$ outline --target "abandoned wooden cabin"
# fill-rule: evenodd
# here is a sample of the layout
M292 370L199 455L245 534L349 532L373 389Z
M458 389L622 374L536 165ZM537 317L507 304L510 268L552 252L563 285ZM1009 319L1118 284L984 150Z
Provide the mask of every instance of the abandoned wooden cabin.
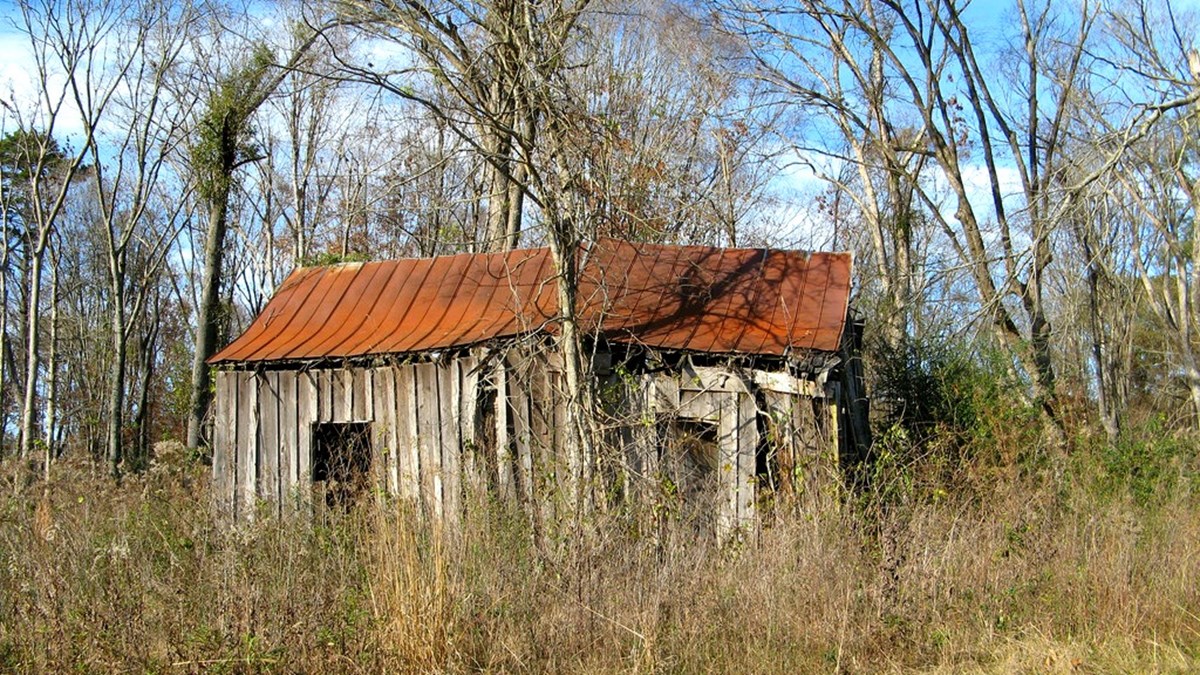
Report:
M557 326L556 277L547 248L302 268L292 272L248 330L209 361L218 369L212 433L214 484L220 507L235 519L305 504L346 502L370 488L412 501L433 517L454 520L480 498L510 502L528 512L536 527L565 509L564 496L582 487L601 500L671 499L720 533L755 524L759 500L769 492L811 490L816 476L856 459L866 443L861 380L855 364L860 327L849 319L850 254L641 244L605 239L580 248L577 316L585 334L603 451L595 457L569 456L562 442L565 400L561 362L553 347Z

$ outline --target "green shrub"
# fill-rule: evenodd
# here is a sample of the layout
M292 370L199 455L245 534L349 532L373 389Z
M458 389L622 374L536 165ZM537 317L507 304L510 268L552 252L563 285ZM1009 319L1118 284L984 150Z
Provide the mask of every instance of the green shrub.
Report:
M896 349L878 346L872 350L873 397L878 413L875 423L875 445L867 474L877 493L891 499L914 489L914 496L936 500L971 487L964 480L964 474L986 475L1001 468L1030 464L1041 456L1037 411L1020 400L1008 380L1005 365L998 354L968 347L955 339L941 338L913 340Z

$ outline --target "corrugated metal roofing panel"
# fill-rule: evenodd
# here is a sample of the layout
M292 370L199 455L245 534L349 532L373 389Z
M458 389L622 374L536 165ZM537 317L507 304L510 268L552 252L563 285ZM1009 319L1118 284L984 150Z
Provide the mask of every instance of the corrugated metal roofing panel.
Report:
M582 250L578 310L584 329L617 341L634 342L665 349L718 353L784 354L797 350L836 351L845 321L850 288L851 259L849 254L642 244L605 239ZM556 278L547 248L488 254L467 254L429 259L409 259L298 269L290 275L264 310L244 334L211 359L211 363L332 358L426 351L467 345L552 328L556 310Z
M815 253L761 249L728 249L700 246L670 246L603 240L594 245L581 278L582 317L591 331L599 330L611 339L643 343L653 347L715 353L743 353L781 355L794 350L834 351L838 347L849 301L851 257L848 253Z

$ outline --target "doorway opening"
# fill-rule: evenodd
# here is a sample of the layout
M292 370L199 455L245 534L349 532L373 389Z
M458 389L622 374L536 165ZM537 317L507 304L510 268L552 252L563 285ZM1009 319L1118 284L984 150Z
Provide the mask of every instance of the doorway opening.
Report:
M322 495L327 507L349 509L368 490L371 461L370 422L349 422L345 423L318 423L313 425L313 442L312 475L314 492Z

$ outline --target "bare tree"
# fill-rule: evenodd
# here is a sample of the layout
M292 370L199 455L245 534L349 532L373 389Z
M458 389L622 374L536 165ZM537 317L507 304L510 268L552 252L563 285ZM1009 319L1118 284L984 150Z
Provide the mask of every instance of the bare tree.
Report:
M591 382L586 376L575 303L580 245L594 226L587 206L585 178L576 170L585 139L596 133L595 120L588 115L581 95L570 83L566 73L586 58L581 40L590 3L586 0L529 3L512 0L428 3L385 0L381 2L348 2L338 4L343 20L405 45L417 63L392 70L340 59L345 76L376 85L424 107L477 152L488 165L488 235L483 247L493 249L513 248L519 241L527 208L537 212L541 236L550 249L558 284L558 346L563 358L567 406L567 445L563 450L579 484L588 484L593 460L592 435L587 426ZM584 490L576 492L576 505L582 509L587 498ZM428 82L433 91L410 86L413 80Z
M1099 296L1105 286L1125 285L1120 316L1095 317L1093 354L1101 418L1110 439L1119 433L1119 419L1132 375L1128 366L1122 368L1121 343L1107 336L1129 320L1138 305L1149 309L1169 346L1169 364L1179 372L1190 401L1195 424L1200 425L1200 347L1196 340L1200 322L1195 295L1200 284L1200 252L1192 243L1191 222L1200 206L1194 134L1200 115L1200 60L1190 40L1196 29L1194 18L1176 15L1169 4L1135 2L1107 11L1103 18L1108 41L1098 53L1106 77L1082 98L1079 114L1082 120L1080 137L1074 142L1077 173L1095 178L1088 193L1092 203L1103 203L1105 223L1077 229L1077 238L1087 257L1087 283Z
M43 169L59 155L54 138L65 117L87 111L94 121L104 117L132 64L128 53L122 53L114 41L124 10L121 4L83 0L47 0L19 3L22 31L28 37L34 59L34 79L38 98L28 118L17 120L23 128L38 132L28 137L41 139L26 149L29 203L31 207L30 285L26 319L26 368L20 428L21 454L30 455L36 435L36 408L41 360L40 326L43 266L48 246L72 184L93 149L96 124L84 124L81 143L50 180Z
M763 39L759 54L761 72L796 102L822 110L839 131L839 144L831 149L814 133L798 130L803 147L883 172L888 198L862 200L905 210L904 197L915 198L939 226L949 247L973 280L979 310L1028 380L1030 396L1043 411L1051 437L1062 440L1062 421L1056 403L1051 318L1046 306L1045 274L1052 260L1051 237L1069 199L1055 179L1070 122L1070 104L1083 80L1080 64L1093 39L1097 10L1085 3L1075 15L1045 2L1016 4L1010 50L985 58L991 46L980 40L966 17L967 4L949 0L840 2L802 2L795 12L776 7L734 12L743 35ZM883 266L878 273L897 287L895 301L903 302L905 265ZM880 217L870 223L880 264L886 259ZM949 192L951 212L935 192L940 182ZM777 66L769 50L785 50L790 59ZM928 178L927 162L936 167L936 181ZM1056 75L1050 79L1045 72L1053 62ZM980 190L974 175L985 177Z
M114 99L111 125L117 132L104 133L105 121L86 108L81 110L84 127L97 130L89 134L93 170L90 178L104 239L108 275L112 350L107 411L107 455L110 471L116 476L123 458L122 443L126 404L129 341L135 324L129 318L139 316L146 308L149 293L157 286L155 280L180 228L182 207L187 200L178 194L174 203L156 200L156 188L164 177L167 161L183 141L182 131L188 103L169 96L168 73L179 64L194 13L193 8L152 0L127 3L122 27L128 30L118 36L124 54L121 92ZM138 269L139 278L130 279L130 251L135 244L152 254ZM87 81L74 81L76 100L88 99Z
M191 146L191 168L199 197L205 205L207 213L201 288L197 314L196 348L192 374L192 390L187 441L190 448L201 445L203 423L210 402L208 360L217 350L220 290L224 272L223 267L231 197L237 178L237 169L262 157L251 141L254 115L313 44L318 33L304 30L282 63L277 63L274 54L262 43L253 45L248 59L222 73L209 73L211 88Z
M595 122L592 132L578 134L577 142L587 146L578 156L576 171L582 175L587 198L600 234L635 240L700 242L738 246L749 224L761 220L770 180L774 177L771 160L778 147L768 135L778 111L765 105L762 88L733 66L743 54L743 44L716 29L694 8L663 0L643 0L614 11L596 11L586 26L596 36L621 36L614 40L594 39L591 55L569 74L573 87L582 94L587 116Z
M531 95L531 80L565 68L567 54L538 55L542 43L555 43L560 50L568 47L587 2L556 2L542 7L516 0L477 2L453 0L433 4L403 0L336 3L343 21L405 46L417 60L415 65L385 66L365 65L343 56L339 59L344 77L375 84L421 106L441 120L487 162L487 235L481 246L492 251L514 248L520 240L526 200L535 179L529 176L541 120ZM419 89L413 82L431 85ZM550 62L536 61L545 55Z

